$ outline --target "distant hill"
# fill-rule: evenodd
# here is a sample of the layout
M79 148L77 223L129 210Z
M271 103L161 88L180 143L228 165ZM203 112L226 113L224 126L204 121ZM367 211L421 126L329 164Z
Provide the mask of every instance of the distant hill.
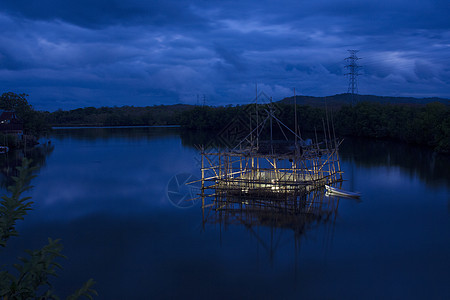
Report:
M419 105L426 105L427 103L438 102L442 103L446 105L450 105L450 99L440 98L435 97L429 98L400 97L391 97L368 95L357 95L358 102L371 102L385 104ZM350 95L345 93L346 94L339 94L332 96L321 97L307 96L296 96L296 103L299 105L307 105L315 107L321 107L326 105L332 107L339 107L346 104L350 104ZM279 103L290 104L294 103L294 96L286 98L279 101Z

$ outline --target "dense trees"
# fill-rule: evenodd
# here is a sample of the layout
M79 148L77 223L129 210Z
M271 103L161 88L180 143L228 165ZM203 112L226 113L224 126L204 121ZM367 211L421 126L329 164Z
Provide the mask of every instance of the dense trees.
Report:
M8 93L3 93L0 98L0 109L11 111L15 111L18 113L22 113L23 111L30 110L33 108L31 106L28 102L26 98L29 95L25 94L16 94L12 92L6 92Z
M201 106L197 106L192 109L184 112L180 116L180 124L185 128L190 129L194 129L209 130L207 129L219 130L223 128L228 123L238 116L243 112L244 107L217 107Z
M51 129L47 121L48 113L34 110L32 106L28 103L27 99L28 95L26 94L17 94L12 92L8 92L4 93L0 96L0 109L10 111L15 111L19 119L23 122L24 128L24 133L29 135L38 136Z
M332 120L337 134L344 135L393 139L416 144L427 145L440 152L450 153L450 107L444 104L436 102L421 106L386 104L367 102L360 102L354 106L346 105L339 108L328 109L324 108L307 106L297 106L298 127L300 132L323 131L324 126L328 127L326 120ZM183 127L191 129L220 129L226 126L228 122L240 114L248 114L248 107L243 106L239 107L198 107L182 114L180 120ZM294 129L294 110L293 105L276 103L275 108L276 116L288 126Z
M352 106L345 106L340 109L337 115L336 122L336 128L340 134L371 137L396 139L410 143L425 145L435 148L439 152L449 153L450 149L450 108L442 103L430 103L424 106L392 105L384 105L376 103L365 102Z
M450 106L439 102L432 102L425 105L419 104L396 104L372 102L360 102L353 106L349 105L321 106L297 105L298 130L303 133L307 132L322 131L324 127L332 126L325 121L332 121L337 134L392 139L429 146L440 152L450 153ZM60 110L47 115L51 124L64 126L71 125L111 126L134 125L180 125L186 129L213 130L220 131L229 123L238 120L245 123L256 111L254 105L212 107L208 106L191 106L182 104L170 106L134 107L127 106L110 108L106 107L98 108L91 107L67 111ZM294 111L292 103L283 102L274 103L275 115L289 127L294 129ZM258 105L260 119L266 114L267 105Z
M164 106L165 105L158 106L136 107L131 106L115 107L106 107L96 108L94 107L80 108L68 111L58 110L48 115L48 122L54 126L125 126L154 125L173 125L180 124L180 116L182 112L191 108L191 106L178 104L180 105Z

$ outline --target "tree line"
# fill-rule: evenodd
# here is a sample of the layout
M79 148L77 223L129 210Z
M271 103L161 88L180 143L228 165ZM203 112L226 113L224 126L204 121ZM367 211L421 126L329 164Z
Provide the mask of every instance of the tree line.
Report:
M297 105L297 125L300 132L322 132L327 121L331 122L337 134L343 136L357 136L398 140L415 144L426 145L441 153L450 153L450 105L443 103L442 100L425 104L410 104L382 103L371 101L363 101L353 105L342 103L338 105L323 106L303 105ZM25 94L4 93L0 99L0 109L15 110L20 119L24 121L24 133L38 136L50 130L51 126L141 126L164 125L180 125L183 129L211 130L215 131L220 130L237 119L241 122L246 122L258 112L260 118L267 115L268 104L233 105L215 107L209 106L196 106L181 104L167 106L163 105L142 107L125 106L121 107L94 107L80 108L66 111L44 112L34 110L28 103ZM290 128L295 128L294 113L294 106L291 98L273 103L275 116Z
M399 140L404 142L429 146L440 153L450 153L450 106L439 102L432 102L425 105L391 104L384 104L366 101L351 105L347 104L332 107L303 105L297 105L297 125L300 132L322 132L327 121L331 122L337 134L343 136L356 136ZM113 126L160 125L179 125L184 129L207 130L220 130L237 118L245 122L253 113L253 118L256 111L254 104L249 105L233 106L229 105L216 107L208 106L193 106L180 104L168 106L134 107L127 106L121 107L82 108L69 111L60 110L48 114L48 122L53 125L65 126L70 125ZM274 103L275 116L290 128L295 128L294 111L294 105L282 102ZM261 119L266 113L267 105L260 104L257 109Z
M332 127L339 136L355 136L397 140L409 143L428 146L441 153L450 153L450 107L442 103L435 102L420 106L392 104L383 104L371 102L361 102L354 105L343 105L337 108L315 107L304 105L297 105L297 126L300 133L322 132ZM188 129L215 130L221 130L233 119L245 122L253 113L253 120L257 109L262 119L265 107L260 104L256 110L255 105L232 107L196 107L191 110L183 112L180 118L181 126ZM291 128L295 128L294 106L282 103L274 103L274 115L286 125Z
M47 122L53 126L142 126L165 125L176 125L180 124L180 116L183 111L191 109L193 107L188 105L179 104L177 105L165 106L165 105L141 107L128 106L118 107L103 107L97 108L93 107L81 108L67 111L59 110L48 114Z

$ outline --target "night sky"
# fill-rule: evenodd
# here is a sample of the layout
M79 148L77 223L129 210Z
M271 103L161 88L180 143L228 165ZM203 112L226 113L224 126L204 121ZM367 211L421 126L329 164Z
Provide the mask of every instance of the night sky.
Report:
M343 1L321 0L232 1L220 0L196 1L174 0L157 1L145 0L0 0L0 92L27 93L29 102L38 110L70 109L88 106L140 106L182 103L196 104L199 99L210 105L248 103L254 99L256 82L259 88L276 100L293 95L293 87L300 95L325 96L347 92L348 80L345 67L348 49L358 49L361 68L358 80L359 93L385 96L450 97L450 2L446 0L409 0Z

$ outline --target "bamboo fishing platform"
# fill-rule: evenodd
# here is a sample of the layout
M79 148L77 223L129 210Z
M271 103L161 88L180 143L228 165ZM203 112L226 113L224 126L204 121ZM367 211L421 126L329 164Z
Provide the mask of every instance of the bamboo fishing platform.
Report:
M316 133L314 142L310 139L306 140L302 139L298 130L292 130L279 120L275 114L272 102L261 109L256 102L254 117L250 116L250 132L236 146L210 150L200 147L201 159L201 190L202 208L211 207L217 211L231 205L241 204L274 207L282 203L296 203L310 193L327 185L342 181L342 173L340 165L338 149L342 141L337 139L330 129L329 121L323 129L324 138L319 140ZM280 140L273 139L273 124L277 125L284 139ZM262 139L262 135L268 136L268 139ZM252 122L257 124L252 128Z

